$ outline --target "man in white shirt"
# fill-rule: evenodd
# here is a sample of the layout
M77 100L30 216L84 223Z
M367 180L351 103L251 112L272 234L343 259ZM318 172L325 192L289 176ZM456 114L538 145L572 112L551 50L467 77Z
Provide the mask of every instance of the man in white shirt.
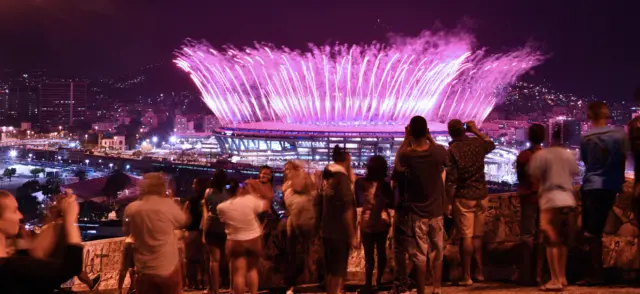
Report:
M552 138L552 147L538 151L533 157L529 165L529 172L533 180L539 182L540 228L544 235L548 262L551 274L551 280L546 284L542 286L542 290L561 291L567 284L566 275L567 245L570 241L575 217L574 212L576 201L574 194L574 181L579 172L576 159L572 152L559 144L561 134L559 130L554 130Z
M166 184L163 173L149 173L144 175L140 185L141 199L130 204L125 210L125 234L131 234L136 243L134 256L137 273L137 279L136 286L137 292L142 294L161 293L173 294L182 293L182 281L179 263L179 256L177 240L174 233L175 230L185 228L190 222L188 215L176 205L166 191Z

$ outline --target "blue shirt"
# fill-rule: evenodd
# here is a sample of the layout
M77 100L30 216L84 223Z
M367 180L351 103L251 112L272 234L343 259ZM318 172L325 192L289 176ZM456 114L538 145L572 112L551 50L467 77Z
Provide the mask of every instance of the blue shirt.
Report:
M609 126L594 128L585 134L582 138L580 149L581 158L585 165L585 172L583 180L583 190L588 190L601 189L615 191L620 191L625 180L624 174L626 161L625 160L628 147L626 136L623 130Z

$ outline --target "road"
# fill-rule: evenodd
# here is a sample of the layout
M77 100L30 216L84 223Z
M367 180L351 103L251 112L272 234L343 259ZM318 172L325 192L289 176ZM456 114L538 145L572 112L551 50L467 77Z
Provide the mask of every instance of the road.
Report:
M444 287L441 293L445 294L480 293L486 294L499 293L517 293L524 294L543 293L536 287L523 287L511 284L501 283L492 283L477 284L471 287ZM613 286L591 287L583 287L571 286L566 288L562 293L577 294L585 294L612 293L616 294L631 293L637 294L640 293L640 288L635 288L627 286ZM296 293L303 293L316 294L323 293L316 287L305 287L297 290ZM112 291L100 291L99 294L117 294L118 292L114 290ZM347 289L347 294L356 293L356 289ZM202 291L185 291L185 293L202 293ZM284 293L284 289L280 291L272 291L271 293ZM431 288L428 286L426 293L430 293ZM383 294L390 292L376 292ZM228 293L228 291L223 291L220 293ZM95 292L82 292L85 293L97 293ZM410 293L416 293L415 290ZM270 293L265 291L263 293Z

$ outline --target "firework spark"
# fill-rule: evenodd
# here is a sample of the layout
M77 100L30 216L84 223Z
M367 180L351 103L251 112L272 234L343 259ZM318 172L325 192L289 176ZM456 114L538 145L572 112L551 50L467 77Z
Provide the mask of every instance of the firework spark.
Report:
M311 44L305 53L267 44L257 44L252 48L238 49L229 45L219 52L203 42L188 41L177 53L176 64L187 72L201 92L203 100L218 118L226 125L249 122L278 121L289 123L349 125L406 123L413 115L422 115L432 121L444 121L454 118L482 122L494 106L502 100L506 88L525 72L542 61L542 57L538 52L526 47L508 53L489 55L482 50L472 51L473 38L465 34L424 33L415 38L394 38L388 46L376 43L367 46L339 45L318 47Z

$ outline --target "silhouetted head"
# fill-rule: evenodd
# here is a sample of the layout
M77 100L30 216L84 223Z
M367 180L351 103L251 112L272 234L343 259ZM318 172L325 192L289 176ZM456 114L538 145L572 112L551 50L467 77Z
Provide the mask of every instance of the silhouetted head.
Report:
M592 123L605 121L611 118L610 112L608 107L606 103L602 101L598 101L589 104L587 114L588 118Z
M448 132L451 138L456 139L454 138L459 138L465 134L466 132L465 124L460 120L458 119L452 119L448 124Z
M339 145L335 145L332 152L332 160L336 163L346 163L350 161L350 154L346 151L347 150Z
M237 195L241 187L241 184L235 179L229 179L227 182L225 189L226 189L227 194L230 197L238 196Z
M530 126L528 132L528 136L529 140L532 145L541 145L544 141L546 136L545 135L546 131L544 126L540 124L535 123Z
M387 176L388 168L388 164L386 160L383 156L379 155L374 156L370 157L367 164L367 168L366 179L372 181L379 181L384 180Z
M426 138L428 133L428 127L427 122L425 118L421 116L415 116L410 119L409 127L411 132L411 136L416 140L418 140Z
M206 177L197 177L193 182L192 187L193 191L197 198L202 198L209 187L210 181L210 179Z
M217 168L213 174L210 185L210 187L219 191L220 192L222 192L226 185L228 181L226 172L221 168L218 169Z

